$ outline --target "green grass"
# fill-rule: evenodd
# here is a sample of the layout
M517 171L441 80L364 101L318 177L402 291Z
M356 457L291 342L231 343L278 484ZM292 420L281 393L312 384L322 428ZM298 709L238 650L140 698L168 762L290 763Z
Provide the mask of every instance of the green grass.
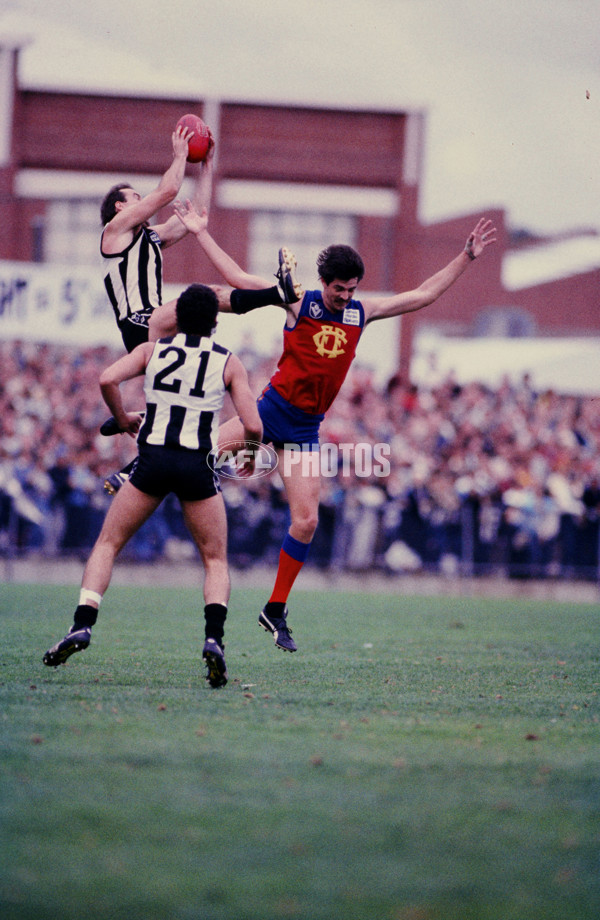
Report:
M0 830L0 914L6 920L336 920L592 920L600 916L600 789L599 658L600 606L472 598L421 598L294 592L290 619L300 652L284 656L255 622L263 592L234 592L226 638L230 683L216 692L206 687L199 655L203 638L200 593L192 590L110 588L90 648L54 671L41 665L42 653L67 631L78 592L76 587L3 585L0 602L2 767Z

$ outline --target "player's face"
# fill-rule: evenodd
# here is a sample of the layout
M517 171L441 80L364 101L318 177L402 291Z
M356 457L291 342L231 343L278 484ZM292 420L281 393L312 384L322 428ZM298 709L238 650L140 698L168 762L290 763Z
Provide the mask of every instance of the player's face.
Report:
M117 201L115 205L116 212L126 210L141 200L142 196L136 190L129 188L124 188L120 190L124 197L124 201ZM149 225L148 220L138 225L148 227Z
M126 207L140 200L141 200L141 196L138 192L133 189L129 188L124 188L120 190L125 200L116 204L121 206L121 209Z
M333 312L344 310L354 295L359 283L358 278L354 278L347 281L336 279L327 284L322 280L323 290L323 301L327 309Z

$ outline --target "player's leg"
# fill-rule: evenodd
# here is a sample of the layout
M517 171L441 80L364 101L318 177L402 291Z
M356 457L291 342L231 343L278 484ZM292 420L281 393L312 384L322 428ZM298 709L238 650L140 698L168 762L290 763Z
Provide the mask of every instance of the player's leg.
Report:
M119 326L126 351L129 353L139 345L149 340L151 315L144 313L137 316L138 321L134 321L133 317L122 322ZM114 496L125 482L129 479L139 459L136 457L120 470L108 476L104 481L104 489L109 495ZM110 436L122 433L114 417L110 416L100 427L100 433L105 436ZM139 413L143 416L143 410Z
M104 489L109 495L114 496L120 489L124 483L128 481L138 462L137 456L120 470L108 476L104 482ZM102 425L108 427L110 422L115 419L111 417Z
M257 276L245 275L249 283L243 288L225 288L221 286L211 285L212 289L217 293L220 311L244 314L254 309L269 305L285 305L297 303L303 296L304 290L296 275L297 260L291 251L284 246L279 252L279 266L275 276L278 284L270 286L267 280Z
M224 654L224 627L227 614L230 592L230 581L227 557L227 527L226 510L221 492L208 498L197 501L181 501L184 521L199 551L205 569L204 588L205 642L203 650L203 659L207 667L207 682L213 687L225 686L228 678Z
M93 548L83 573L78 607L75 612L73 624L64 638L44 654L43 663L49 666L56 666L65 662L73 653L87 648L91 640L91 630L97 619L98 611L103 596L110 582L115 559L124 546L156 509L162 499L145 494L127 482L117 495L109 508L100 533Z
M297 266L297 261L295 255L286 247L282 247L279 251L279 268L275 275L278 281L278 287L283 299L284 303L289 304L299 301L302 297L304 293L303 287L297 279L295 274Z
M225 506L221 492L201 501L181 501L184 521L200 553L205 570L204 587L204 599L207 604L221 604L226 607L229 601L230 589L230 581L227 557L227 523ZM214 635L213 638L223 638L219 636Z
M283 481L290 510L291 525L280 550L278 567L274 587L269 600L261 612L259 622L262 627L273 634L276 646L285 651L295 652L296 647L287 624L287 600L296 579L308 555L310 544L318 523L318 516L320 492L320 455L318 451L291 451L287 449L278 449L279 464L278 469Z
M289 533L295 539L305 544L309 544L318 525L318 513L321 487L320 464L320 450L301 451L284 448L277 450L279 462L278 469L283 481L290 510L291 523Z
M82 585L103 595L109 584L115 559L126 544L158 507L162 500L162 496L153 496L141 491L128 481L122 488L109 508L100 533L85 567L82 580Z

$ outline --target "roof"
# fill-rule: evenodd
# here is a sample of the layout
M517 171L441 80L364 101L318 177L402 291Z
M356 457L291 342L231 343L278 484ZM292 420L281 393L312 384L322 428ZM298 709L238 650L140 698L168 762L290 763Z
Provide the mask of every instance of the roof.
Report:
M588 234L565 239L533 245L526 248L507 252L504 257L502 267L502 283L507 290L517 290L534 286L593 271L600 270L600 236Z

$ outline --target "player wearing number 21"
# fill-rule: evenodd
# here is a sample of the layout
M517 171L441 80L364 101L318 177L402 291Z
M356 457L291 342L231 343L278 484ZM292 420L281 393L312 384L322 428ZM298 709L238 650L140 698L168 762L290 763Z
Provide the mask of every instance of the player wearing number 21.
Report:
M263 425L265 443L271 442L279 456L279 469L289 504L291 523L281 549L274 587L269 600L259 615L259 624L273 635L277 648L291 652L297 650L287 622L287 600L294 582L308 554L310 543L318 523L320 487L320 463L293 462L289 456L290 444L304 452L319 451L319 425L337 395L355 355L356 347L365 326L372 322L419 310L436 301L496 239L496 230L490 221L482 217L469 235L465 247L455 258L413 290L387 296L356 298L357 289L364 275L364 266L360 255L348 245L332 245L321 252L317 261L321 289L306 292L298 302L283 305L286 314L283 351L276 370L257 402ZM242 270L208 233L208 212L198 213L191 202L175 202L175 211L190 233L194 233L203 250L230 286L262 288L266 281ZM224 445L242 437L241 422L234 418L224 424L219 434L219 444Z
M139 460L128 481L119 489L111 505L83 573L79 602L70 632L43 656L47 666L61 665L74 653L89 647L101 600L110 583L114 561L123 547L172 491L179 499L186 525L198 549L204 566L205 638L203 657L208 670L206 680L215 688L228 681L222 642L230 590L229 570L226 556L227 536L226 512L218 480L206 460L214 446L225 393L229 391L238 416L252 473L251 444L261 441L262 426L245 370L239 359L212 339L218 314L218 295L206 285L193 284L182 293L176 303L177 334L141 344L104 371L99 379L102 395L122 431L138 438ZM126 380L144 376L145 414L125 411L119 387Z

